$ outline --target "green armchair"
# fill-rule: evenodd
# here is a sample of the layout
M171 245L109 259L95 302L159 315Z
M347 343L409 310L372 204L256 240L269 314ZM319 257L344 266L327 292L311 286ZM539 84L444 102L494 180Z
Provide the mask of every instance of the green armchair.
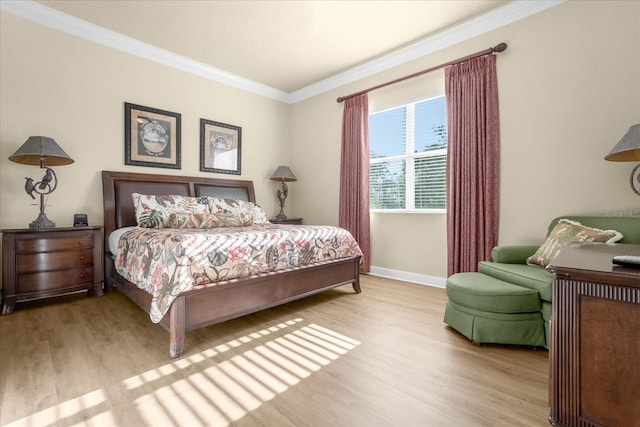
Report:
M544 267L526 264L527 259L538 251L539 245L496 246L492 251L492 261L483 261L478 264L478 272L454 274L447 279L446 289L449 300L446 307L444 322L474 342L527 345L548 347L549 339L549 321L551 317L553 276ZM560 219L565 218L589 227L620 232L624 236L616 243L625 244L640 244L640 217L631 217L562 216L554 219L549 225L548 234L552 231Z

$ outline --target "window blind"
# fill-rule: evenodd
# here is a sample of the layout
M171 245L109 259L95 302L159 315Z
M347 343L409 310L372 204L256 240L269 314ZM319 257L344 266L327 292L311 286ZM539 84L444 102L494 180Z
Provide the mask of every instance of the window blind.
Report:
M370 114L370 202L372 210L421 210L446 209L446 113L444 95Z

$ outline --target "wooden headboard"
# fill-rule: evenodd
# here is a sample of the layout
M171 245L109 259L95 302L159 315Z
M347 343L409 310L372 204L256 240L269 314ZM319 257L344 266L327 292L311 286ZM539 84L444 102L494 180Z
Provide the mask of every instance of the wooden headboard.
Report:
M118 228L136 225L135 211L131 194L135 192L142 194L165 195L204 196L238 199L255 202L255 195L252 181L166 175L146 174L126 172L102 171L104 222L104 229L105 243L111 232Z

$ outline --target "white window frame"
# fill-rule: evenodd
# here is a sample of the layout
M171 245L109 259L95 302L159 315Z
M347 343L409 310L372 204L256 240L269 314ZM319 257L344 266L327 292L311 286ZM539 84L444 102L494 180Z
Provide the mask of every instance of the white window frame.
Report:
M416 104L445 96L442 94L438 94L429 97L412 101L381 110L369 114L377 114L396 109L402 107L406 107L405 133L406 137L406 143L405 154L385 157L370 158L370 164L384 163L395 161L405 161L406 168L405 173L406 177L405 190L405 199L406 207L403 209L377 209L371 208L369 212L376 213L418 213L437 214L446 213L446 208L437 208L415 209L415 162L406 160L413 160L417 158L423 158L447 155L447 148L445 148L415 153L415 132L410 128L415 122L415 108Z

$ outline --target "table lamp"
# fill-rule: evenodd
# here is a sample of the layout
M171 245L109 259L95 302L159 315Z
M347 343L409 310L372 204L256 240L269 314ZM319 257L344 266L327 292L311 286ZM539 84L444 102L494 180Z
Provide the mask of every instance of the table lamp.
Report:
M605 157L605 160L614 161L627 162L640 161L640 122L630 127L626 133L614 147ZM631 186L634 192L640 196L640 164L638 164L632 171L630 179Z
M270 179L274 181L280 181L282 185L282 189L277 189L277 197L280 203L280 211L276 217L276 219L282 220L287 218L283 210L285 201L288 194L288 188L285 182L290 182L297 181L297 179L288 166L279 166Z
M45 169L45 174L41 180L36 182L31 178L26 177L25 188L26 193L35 199L35 193L40 195L40 212L38 217L34 221L30 223L29 228L55 228L55 223L48 219L45 213L45 207L44 196L52 193L57 188L57 178L54 172L49 166L57 166L70 164L74 161L56 142L53 138L41 136L32 136L8 159L17 163L32 165L39 165L41 169Z

